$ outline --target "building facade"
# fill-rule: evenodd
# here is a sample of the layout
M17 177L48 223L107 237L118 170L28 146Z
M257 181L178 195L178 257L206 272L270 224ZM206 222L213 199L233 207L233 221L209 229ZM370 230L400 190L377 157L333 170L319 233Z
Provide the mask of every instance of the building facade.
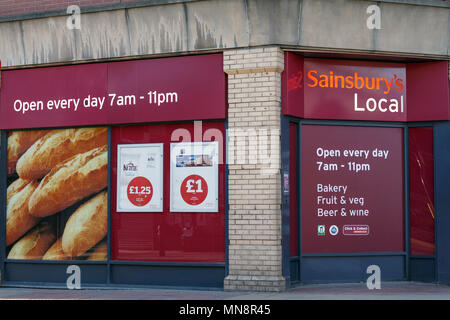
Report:
M222 288L226 290L280 291L297 284L365 281L374 272L379 272L382 280L411 280L450 283L450 237L448 233L450 202L450 119L449 92L450 2L434 0L276 0L30 1L0 1L0 64L1 187L0 254L1 285L65 286L77 276L83 286L158 286Z

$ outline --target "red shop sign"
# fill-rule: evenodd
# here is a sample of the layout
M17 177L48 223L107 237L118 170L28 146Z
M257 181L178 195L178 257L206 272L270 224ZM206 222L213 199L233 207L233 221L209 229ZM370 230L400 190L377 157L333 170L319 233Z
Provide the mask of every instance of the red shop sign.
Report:
M312 119L362 120L377 121L419 121L450 120L448 80L448 62L414 63L398 63L366 61L319 59L305 58L292 53L285 53L285 70L283 74L283 114Z
M139 60L30 69L3 71L2 88L0 92L0 129L36 128L41 127L75 126L193 120L198 119L225 119L225 75L223 70L221 53L209 55L189 56L171 58Z

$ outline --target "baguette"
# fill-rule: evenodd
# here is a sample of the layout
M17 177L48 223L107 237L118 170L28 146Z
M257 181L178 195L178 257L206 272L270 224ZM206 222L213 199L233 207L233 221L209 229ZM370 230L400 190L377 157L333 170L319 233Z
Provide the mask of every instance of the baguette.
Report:
M38 185L37 181L29 182L19 179L18 179L9 186L7 190L7 204L6 227L6 246L9 246L17 240L38 223L40 219L29 214L28 206L29 200Z
M84 203L71 215L66 224L62 238L62 249L66 255L73 258L82 255L105 237L107 232L107 192L103 191Z
M29 180L25 180L20 178L18 178L10 184L7 188L7 203L15 194L19 192L29 184L30 182Z
M44 260L67 260L69 259L64 253L62 249L62 238L59 238L47 251L42 258Z
M26 152L28 148L32 145L40 138L46 134L49 130L33 130L29 131L15 131L10 134L8 138L7 151L7 171L8 175L13 175L16 171L16 165L18 160L22 154Z
M32 259L37 260L41 259L50 246L53 244L56 239L54 225L47 221L41 223L24 236L24 237L14 244L9 253L7 257L9 259Z
M107 260L107 244L106 239L105 239L100 242L93 248L89 254L89 255L86 260L91 261L103 261Z
M16 169L19 177L30 180L39 179L46 175L54 166L79 153L83 153L94 148L107 144L107 128L101 127L97 128L85 128L52 130L33 144L18 160Z
M36 217L45 217L56 213L70 206L86 197L99 191L105 188L107 184L107 145L76 155L59 164L53 169L41 180L39 185L31 197L29 203L29 210L32 215Z

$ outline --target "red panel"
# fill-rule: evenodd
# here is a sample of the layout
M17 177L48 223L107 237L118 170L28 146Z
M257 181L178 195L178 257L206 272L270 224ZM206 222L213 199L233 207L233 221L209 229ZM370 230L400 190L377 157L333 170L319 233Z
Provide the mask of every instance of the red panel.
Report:
M433 128L409 128L409 168L410 174L409 178L410 200L410 246L411 254L424 255L430 255L434 254L435 246L434 219L434 170L433 147Z
M298 256L298 231L297 226L298 222L297 217L298 213L297 206L297 169L298 163L297 154L298 136L297 131L298 125L295 123L290 123L289 152L289 180L290 220L290 257Z
M194 126L192 122L182 124L167 124L113 127L112 134L112 176L111 189L112 199L111 203L112 219L111 231L112 240L111 251L113 260L169 261L186 262L224 262L225 256L225 191L224 186L225 176L223 163L219 165L219 213L177 213L169 212L170 204L170 142L172 133L177 129L187 129L194 140ZM116 212L117 144L134 143L164 143L164 213L144 213ZM219 122L202 122L202 133L211 128L218 128L224 138L224 124ZM223 139L220 144L222 155L224 150Z
M448 62L444 61L441 62L411 63L407 65L407 74L408 116L408 121L419 121L450 120L449 86Z
M304 105L303 101L304 97L304 85L303 72L304 58L291 52L285 52L285 68L282 74L282 114L291 115L296 117L303 118L304 114L303 109Z
M93 108L84 108L80 102L76 112L73 105L68 109L49 110L46 103L51 100L78 98L91 96L106 97L107 64L87 64L74 66L16 70L10 71L2 71L2 86L0 90L0 109L1 113L0 124L1 129L28 128L65 126L79 126L97 124L104 122L104 112L108 109L104 108L101 112ZM41 101L43 109L33 111L21 112L14 111L14 103L18 100L28 103ZM17 102L16 106L17 110L19 106Z
M0 91L0 129L97 125L205 119L224 119L226 115L225 104L225 78L221 54L189 56L171 58L139 60L118 62L6 71L2 72L2 87ZM73 101L71 107L63 109L47 104L53 100L73 99L79 103L75 112ZM25 103L34 104L40 108L32 107L34 111L23 112ZM102 107L93 107L96 98L104 99ZM23 105L19 108L18 99Z
M286 52L285 57L285 68L282 79L282 110L283 114L301 118L324 119L380 121L433 121L450 119L450 99L447 61L411 63L404 64L400 63L304 58L294 53Z
M108 67L108 93L113 93L124 96L132 93L136 93L136 105L132 107L119 107L111 108L108 112L108 123L119 123L130 122L137 123L145 121L175 121L205 119L225 119L225 74L223 70L223 61L221 53L212 55L191 56L151 60L142 60L111 63ZM157 98L159 94L168 94L163 98L174 101L173 91L177 93L178 103L171 102L163 103L158 107L156 103L149 104L149 97Z
M404 64L335 60L305 59L304 74L305 83L304 96L305 94L304 107L305 118L324 119L357 120L384 121L406 121L406 76ZM391 107L390 105L397 103Z
M302 210L301 214L302 252L307 253L372 252L390 251L395 252L404 251L403 162L403 132L401 128L388 128L302 125L301 130L301 171ZM374 149L388 151L387 157L373 157ZM358 169L349 163L370 165ZM334 215L325 215L325 210L336 210ZM339 229L336 235L331 232L333 224ZM363 151L356 155L355 150L368 150L367 159ZM329 150L328 157L323 156L321 150ZM324 233L320 235L319 226L324 226ZM348 230L343 226L352 226ZM345 208L345 216L341 210Z

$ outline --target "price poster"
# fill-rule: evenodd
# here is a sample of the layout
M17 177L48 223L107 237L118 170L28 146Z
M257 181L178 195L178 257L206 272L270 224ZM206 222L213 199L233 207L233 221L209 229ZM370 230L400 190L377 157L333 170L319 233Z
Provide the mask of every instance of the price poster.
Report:
M217 141L212 142L174 143L171 143L171 177L170 184L171 193L170 212L218 212L218 159L219 145Z
M118 166L117 170L118 174L117 189L117 212L163 212L163 143L155 143L153 144L130 144L118 145Z

